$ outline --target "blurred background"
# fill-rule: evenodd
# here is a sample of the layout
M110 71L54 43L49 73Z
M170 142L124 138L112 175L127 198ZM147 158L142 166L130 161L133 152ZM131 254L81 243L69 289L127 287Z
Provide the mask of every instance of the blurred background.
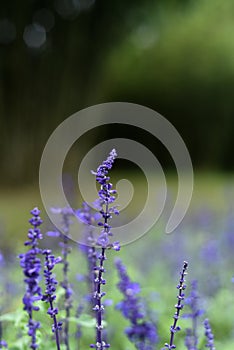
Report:
M234 143L234 108L233 99L234 77L234 4L232 0L165 0L161 1L149 0L114 0L110 1L98 0L27 0L22 2L5 0L1 2L0 15L0 64L1 72L0 91L1 169L0 176L2 185L20 185L38 182L38 167L43 148L52 131L66 118L81 109L95 104L112 101L122 101L138 103L149 107L160 113L174 125L183 138L189 150L195 170L228 171L233 170L232 154ZM80 150L87 146L87 139L91 140L116 134L126 136L121 128L114 131L101 128L82 140ZM162 159L164 167L171 166L169 157L165 155ZM152 140L148 139L148 147L154 148ZM142 142L146 139L138 135ZM157 157L161 152L159 147ZM128 129L125 133L131 133Z
M0 9L0 125L1 143L0 152L1 166L0 207L1 237L15 237L17 232L24 232L29 210L36 205L42 207L38 185L38 173L41 155L49 136L60 123L74 113L92 105L113 101L132 102L152 108L161 114L173 124L184 140L191 156L195 172L195 182L193 207L212 206L216 211L227 210L224 204L230 203L234 192L232 152L234 148L234 106L233 102L234 80L234 3L230 0L165 0L161 1L149 0L109 0L27 0L23 2L3 0ZM69 176L74 174L80 161L93 146L106 139L114 137L134 138L155 153L167 175L175 170L174 163L165 147L151 135L134 126L114 127L100 126L83 135L70 151L65 163L66 177L65 191L76 194L75 178ZM138 169L128 162L118 160L117 169L122 169L137 180L136 189L144 184ZM176 176L172 176L172 192L176 187ZM3 239L4 244L12 245L12 240ZM139 207L139 199L134 201Z

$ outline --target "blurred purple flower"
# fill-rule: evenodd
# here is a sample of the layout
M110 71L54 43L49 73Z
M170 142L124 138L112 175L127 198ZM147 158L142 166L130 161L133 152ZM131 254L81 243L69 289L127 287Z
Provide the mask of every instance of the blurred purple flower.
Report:
M1 268L5 266L5 260L3 255L0 250L0 266Z
M58 208L51 208L52 213L56 214L61 215L61 225L63 233L56 231L51 231L47 232L48 237L49 236L61 237L61 241L59 243L60 248L61 246L62 259L61 261L63 265L63 279L61 283L60 283L65 292L65 311L66 315L64 320L63 335L64 341L66 348L66 350L70 350L69 339L69 323L70 311L72 307L72 299L73 291L69 282L68 276L69 266L68 256L71 251L71 247L69 244L70 237L69 239L70 226L73 222L71 218L76 215L74 210L70 207Z
M214 335L213 335L211 327L208 319L205 319L204 321L205 335L207 339L207 342L206 347L207 347L211 350L215 350L214 341Z
M125 267L120 259L116 259L115 263L119 276L120 280L117 286L122 293L124 297L123 301L119 302L116 306L117 309L121 311L124 317L130 321L131 325L125 329L125 331L130 341L134 343L137 349L142 350L153 350L155 345L158 340L156 325L152 322L145 319L146 315L146 311L143 303L141 299L138 295L140 292L140 285L137 283L131 281L127 273L126 267Z
M97 263L97 253L95 247L95 241L93 233L93 227L101 217L100 213L94 212L87 202L83 202L82 208L76 211L76 214L79 220L84 224L83 239L84 244L79 244L79 248L85 256L86 260L88 264L88 272L86 276L83 275L83 280L86 280L88 285L89 294L86 298L91 306L91 311L96 302L93 298L93 294L95 291L95 286L94 281L96 274L95 268Z
M197 330L197 325L198 317L199 317L204 314L204 310L200 308L198 289L198 285L197 280L193 280L191 283L191 291L189 295L185 300L185 304L187 304L190 308L191 312L183 315L182 317L185 318L191 318L192 322L192 328L187 329L186 331L186 335L185 344L189 350L194 349L192 350L197 350L198 339Z
M218 262L221 258L219 247L220 242L219 241L214 239L210 239L205 242L201 250L201 258L209 265L213 264L214 261Z
M0 343L0 349L4 348L8 349L8 345L6 341L5 340L1 340Z

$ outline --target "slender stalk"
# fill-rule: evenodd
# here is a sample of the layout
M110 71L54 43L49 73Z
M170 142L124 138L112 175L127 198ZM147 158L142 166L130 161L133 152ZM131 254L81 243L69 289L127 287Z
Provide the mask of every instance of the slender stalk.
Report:
M64 330L64 342L67 350L70 350L69 339L69 324L70 310L72 306L71 303L71 291L69 287L68 274L69 267L68 256L69 250L70 250L68 246L68 239L66 235L64 235L63 238L63 245L64 243L63 250L63 280L62 285L65 290L65 311Z
M56 341L57 350L60 350L60 346L59 333L59 329L57 319L55 313L52 318L53 318L54 325L54 329ZM53 303L51 299L50 302L50 309L53 310L54 310L53 305Z
M68 279L69 265L68 256L71 250L71 246L69 246L69 238L70 224L72 223L71 219L74 215L73 209L69 207L65 207L63 208L51 208L51 211L56 214L60 214L62 217L62 232L51 231L47 232L47 235L52 236L56 236L61 238L61 242L59 244L62 249L62 253L63 275L63 279L61 283L60 283L65 293L64 301L65 309L65 315L63 331L63 340L66 346L66 350L70 350L69 339L69 323L70 311L72 307L72 294L73 292Z
M105 280L103 280L102 275L104 271L104 266L103 268L104 262L105 258L106 260L105 252L105 248L102 248L102 250L101 254L99 258L100 260L99 271L97 281L96 298L97 302L97 306L96 310L97 316L96 315L97 320L96 333L96 342L100 344L102 344L102 328L103 328L102 321L102 312L104 311L104 307L101 303L102 294L101 291L101 285L104 284L105 284ZM102 345L101 345L100 349L103 349Z
M120 249L119 243L110 243L109 236L112 236L111 227L108 222L112 217L112 213L119 214L115 207L109 207L110 203L114 202L115 198L116 190L112 190L112 185L109 181L110 179L108 175L109 170L111 169L115 159L118 156L114 148L110 153L107 159L98 167L96 172L92 171L92 174L96 176L96 180L101 186L101 187L98 193L99 195L99 202L101 210L99 211L103 219L103 221L97 224L103 228L99 236L95 242L97 246L101 247L101 252L98 258L100 262L99 261L99 265L94 267L95 274L94 285L94 297L95 305L93 309L96 313L96 344L91 344L90 347L98 350L102 350L111 346L105 343L102 332L103 328L102 315L104 311L104 307L101 302L101 298L106 294L102 290L102 286L107 282L103 278L103 274L105 271L104 266L104 262L106 259L105 253L107 248L113 248L116 250Z
M58 283L54 276L53 277L52 272L56 264L60 263L62 259L60 257L56 258L52 255L50 250L44 250L42 255L45 255L45 262L44 266L45 266L44 272L45 282L46 288L45 293L42 297L42 300L49 303L50 307L48 308L47 313L53 319L52 332L55 333L55 338L56 342L57 350L60 350L60 346L59 331L61 330L62 326L62 322L58 322L57 319L56 315L58 314L58 308L55 308L53 302L56 298L55 291L56 293L56 286Z
M178 301L176 305L175 304L176 311L173 317L174 319L173 325L170 327L170 331L171 337L170 335L170 340L169 344L167 343L165 343L165 348L169 349L170 350L177 348L176 347L174 344L174 337L176 332L180 331L180 327L176 325L180 316L180 312L182 309L184 305L183 306L182 302L184 299L185 295L183 291L186 289L185 281L185 277L187 273L188 263L185 261L184 260L183 269L181 273L180 272L181 276L178 286L177 284L177 290L178 288L179 292L177 296Z

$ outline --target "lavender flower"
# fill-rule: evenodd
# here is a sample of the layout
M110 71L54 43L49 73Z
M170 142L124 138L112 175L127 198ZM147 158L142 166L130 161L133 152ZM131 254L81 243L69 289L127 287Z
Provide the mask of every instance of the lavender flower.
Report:
M2 327L2 322L0 322L0 349L6 348L7 350L8 346L5 340L2 339L3 334Z
M83 235L84 244L78 246L84 254L88 263L88 273L85 279L88 284L88 290L92 293L88 295L88 300L92 305L92 309L95 304L93 306L93 301L94 285L94 281L96 274L95 268L97 263L97 252L95 246L95 240L93 234L93 226L101 217L100 213L95 212L93 213L90 206L85 202L82 203L82 208L76 211L76 215L81 222L86 226L84 230Z
M33 319L33 311L38 311L39 307L34 305L34 302L41 299L41 289L38 284L40 275L41 265L40 260L37 255L41 253L41 249L38 248L38 240L42 239L42 235L39 226L41 225L42 221L40 217L40 211L38 208L34 208L31 212L33 216L29 221L33 228L29 229L28 234L29 241L28 239L25 243L25 245L31 248L24 254L19 255L20 260L20 264L23 270L25 278L24 281L26 285L26 291L23 298L24 310L26 310L28 314L29 318L28 323L28 334L31 338L31 342L30 349L36 349L38 346L36 342L36 330L40 327L40 323L34 320Z
M205 331L205 335L207 339L207 342L206 347L207 347L211 350L215 350L214 341L214 335L213 335L211 327L208 319L205 319L204 322Z
M186 346L188 350L195 350L198 349L194 347L194 339L193 332L191 328L187 328L186 331L185 342L185 346Z
M98 193L99 197L100 213L104 221L98 223L99 226L102 227L102 231L96 241L96 245L101 247L101 252L98 257L99 261L99 265L94 267L95 274L94 285L94 293L93 297L94 299L95 305L93 309L96 313L96 344L91 344L90 347L95 349L102 350L111 346L103 340L103 324L102 322L103 318L104 306L101 302L102 297L106 294L102 290L102 285L106 284L106 280L103 278L103 274L105 271L104 266L104 262L107 258L105 253L107 248L113 248L118 251L120 247L118 243L111 244L108 237L112 236L111 230L111 226L109 225L109 221L112 217L112 213L118 214L116 207L110 207L110 204L114 202L115 198L116 191L112 189L112 185L109 181L110 177L107 176L109 171L112 167L117 155L117 154L114 148L110 153L107 159L98 167L96 172L92 171L92 172L96 177L96 181L102 186Z
M76 310L76 318L79 319L82 313L84 308L84 305L81 301ZM81 325L78 324L77 327L75 335L78 340L78 350L80 346L79 341L82 335Z
M117 286L124 296L124 300L117 304L116 308L120 310L125 318L126 318L131 322L131 326L127 327L125 331L130 341L134 343L137 349L142 350L152 350L157 342L158 338L155 325L153 322L145 320L146 313L142 302L138 295L140 291L140 285L137 283L131 281L128 275L125 267L120 259L116 259L116 266L120 279L120 281Z
M110 204L114 202L115 198L116 190L112 189L113 185L109 182L110 178L107 175L109 171L112 167L115 160L117 156L116 150L114 148L110 153L108 157L98 168L96 172L92 171L92 172L96 177L96 181L102 186L98 193L99 195L99 199L100 213L103 219L103 222L99 222L98 225L103 228L97 240L96 244L104 248L113 248L114 245L109 243L109 237L112 236L111 227L108 222L112 218L112 214L118 215L119 213L115 205L110 208ZM120 249L118 242L115 242L115 247L115 251Z
M55 256L51 254L51 250L44 250L43 253L45 256L45 262L44 266L45 266L44 272L45 282L46 287L45 294L42 296L42 300L49 303L49 307L47 312L53 320L52 330L55 334L57 349L60 350L59 332L62 328L62 322L57 322L57 318L56 316L58 313L58 309L54 307L53 302L55 301L56 297L55 293L56 291L56 286L58 283L55 278L55 277L52 276L52 272L56 264L60 263L62 259L60 257L56 258L55 257Z
M192 322L192 327L191 329L187 329L186 332L185 345L187 346L188 350L197 350L198 339L197 330L197 325L198 317L200 317L204 312L204 310L199 308L199 301L198 288L198 284L196 280L191 281L191 291L189 296L185 299L185 303L190 307L191 311L192 312L183 315L184 318L191 318Z
M177 296L178 301L176 305L175 304L176 311L173 317L174 318L174 322L172 326L170 328L171 337L170 338L170 343L165 343L165 348L163 349L167 349L171 350L176 348L177 347L173 344L174 340L174 337L176 332L180 331L180 327L176 325L180 315L180 312L183 308L184 304L183 306L182 302L184 299L185 295L183 291L186 289L185 280L185 276L187 273L188 263L185 261L184 260L183 268L182 272L180 272L181 277L178 285L177 286L178 291L179 289L179 293Z
M2 340L0 342L0 349L6 348L7 350L8 348L8 346L6 341Z
M71 247L69 244L69 236L70 226L72 223L71 217L73 217L74 213L73 209L69 207L63 208L51 208L52 212L56 214L60 214L62 217L62 229L64 233L51 231L47 232L47 236L58 236L63 240L59 244L62 249L62 253L63 259L62 257L63 271L63 279L61 285L65 292L65 309L66 315L64 321L64 325L63 329L64 333L63 335L64 341L66 348L66 350L70 350L69 339L69 321L70 313L72 306L72 296L73 292L71 286L69 282L68 275L69 267L68 256L71 251Z

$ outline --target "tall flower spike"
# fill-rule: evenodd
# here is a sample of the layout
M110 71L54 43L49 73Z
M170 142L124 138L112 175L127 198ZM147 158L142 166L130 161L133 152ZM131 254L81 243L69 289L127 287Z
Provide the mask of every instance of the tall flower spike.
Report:
M174 318L174 322L172 326L170 327L170 331L171 335L169 344L167 343L165 343L165 347L163 348L164 350L167 349L171 350L176 348L176 345L174 345L174 337L176 332L180 331L180 327L176 325L180 316L180 312L183 308L184 305L182 303L185 297L184 291L186 288L185 281L185 277L187 273L188 263L185 261L184 260L183 268L182 272L180 272L181 277L180 278L178 286L177 284L177 288L179 291L177 298L178 300L176 306L175 304L176 311L173 317Z
M211 350L215 350L214 341L214 335L213 335L211 327L208 319L205 319L204 322L205 331L205 335L207 339L207 342L206 347L210 349Z
M73 217L74 213L73 209L69 207L63 208L51 208L51 211L56 214L60 214L62 218L61 225L62 223L62 229L64 233L51 231L47 232L47 236L57 236L61 238L61 242L59 244L62 249L63 278L61 285L65 292L65 298L64 302L65 306L65 315L63 331L63 336L66 350L70 350L69 337L69 321L70 313L72 306L72 296L73 292L68 278L69 265L68 256L71 251L71 247L69 244L69 236L70 226L72 223L71 217Z
M106 257L106 248L113 248L116 250L120 249L118 242L111 244L109 241L109 236L112 236L111 230L111 226L109 225L109 221L112 217L112 213L119 214L115 207L110 207L110 204L114 202L115 198L116 191L112 189L112 185L109 181L110 177L107 176L109 171L112 167L117 155L117 154L114 148L110 153L107 159L98 167L96 172L92 171L92 172L96 177L96 181L102 186L98 193L99 197L100 213L102 217L103 221L98 223L102 230L98 238L97 237L96 245L101 247L101 253L98 255L99 263L98 265L94 267L95 274L94 285L94 305L93 309L96 314L96 344L91 344L90 347L98 350L102 350L111 346L103 340L103 318L104 306L101 301L102 297L106 294L102 290L102 285L106 284L103 274L105 271L104 266L104 262L107 258Z
M198 319L204 312L204 310L199 308L199 302L198 285L197 280L193 280L191 283L191 291L189 295L185 300L185 304L187 304L190 308L191 312L183 315L182 317L185 318L190 318L192 322L192 328L187 329L186 332L185 345L187 346L188 350L197 350L198 338L197 331L197 327Z
M104 221L98 223L99 226L103 228L97 240L96 244L104 248L113 248L116 250L120 250L120 247L117 241L116 243L110 244L109 237L112 236L111 230L111 226L109 224L110 219L112 218L112 214L118 215L119 213L115 206L111 206L109 205L115 201L116 190L112 189L113 185L109 181L111 177L107 176L109 171L112 167L115 160L117 156L116 150L114 148L110 153L107 159L98 167L96 172L92 171L92 174L96 175L96 181L102 186L98 193L99 195L99 199L100 213Z
M29 229L28 234L28 239L25 243L25 245L31 248L24 254L19 255L21 268L22 267L25 278L24 281L26 285L26 291L23 298L24 310L26 310L28 314L29 318L28 323L28 334L31 338L31 342L30 349L36 349L38 346L36 342L36 330L40 327L40 323L33 319L33 311L38 311L39 307L34 305L34 302L41 299L41 289L39 285L39 280L41 267L41 263L38 257L42 250L38 248L38 241L43 238L39 227L41 225L42 221L40 217L40 210L37 208L35 208L31 211L32 217L29 221L33 228Z
M85 256L88 264L88 273L85 279L88 285L89 294L87 297L91 305L91 311L93 307L93 293L95 292L94 287L94 281L96 274L95 268L97 263L97 252L95 246L95 241L93 233L93 225L97 223L101 218L101 214L97 212L92 211L90 206L85 202L82 203L82 208L76 211L76 214L78 218L84 225L83 238L84 244L79 245L80 249ZM94 205L97 209L97 203L94 203Z
M115 263L119 275L120 281L117 286L124 296L124 300L117 304L116 308L120 310L125 318L129 320L131 324L125 331L130 341L135 344L136 348L140 350L153 350L158 340L156 329L156 325L151 321L145 319L146 314L144 306L139 296L140 288L139 284L131 281L128 275L125 267L120 259L116 259Z
M44 275L46 288L45 293L42 297L42 300L50 304L47 312L53 320L52 330L55 334L56 343L57 347L57 350L60 350L60 347L59 332L62 328L62 322L58 322L57 319L56 315L58 314L58 309L53 306L54 302L56 298L55 291L56 293L56 286L58 283L53 275L52 275L55 265L61 262L63 260L59 257L55 259L55 256L51 254L51 250L45 250L44 249L43 254L45 257L45 264Z

